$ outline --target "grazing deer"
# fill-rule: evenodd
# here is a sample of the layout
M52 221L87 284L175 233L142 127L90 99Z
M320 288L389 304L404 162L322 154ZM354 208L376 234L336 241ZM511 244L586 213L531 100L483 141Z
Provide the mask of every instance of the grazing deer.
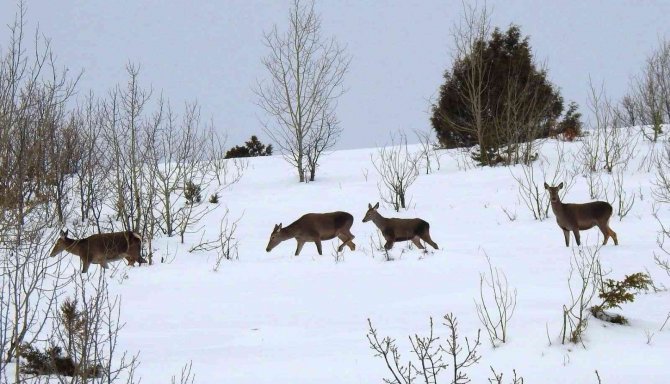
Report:
M355 237L350 231L353 221L353 216L346 212L337 211L328 213L309 213L304 215L287 227L282 227L281 223L275 226L270 236L266 251L269 252L280 243L289 239L295 238L297 242L296 257L301 251L306 242L314 242L320 256L322 252L321 240L329 240L337 237L343 242L338 248L338 252L342 251L346 244L352 251L355 250L355 245L352 241Z
M91 263L101 265L104 269L108 269L108 262L117 261L125 258L129 265L133 265L136 261L141 264L147 261L140 256L141 249L141 235L131 231L97 234L81 239L71 239L67 237L68 231L61 231L60 236L53 248L50 256L55 256L61 252L66 251L80 257L83 263L82 272L86 274Z
M580 204L565 204L561 202L558 191L564 187L562 181L557 187L549 186L545 181L544 186L550 195L552 211L554 212L558 226L564 231L565 243L569 247L570 232L573 232L577 245L580 246L580 230L587 230L597 225L604 237L603 245L605 245L611 235L615 245L618 245L618 239L616 233L610 228L608 223L613 211L612 207L609 203L602 201L597 201Z
M362 221L366 222L371 220L379 229L387 242L384 246L385 250L390 250L393 246L395 242L406 241L410 240L420 249L426 248L421 244L419 240L423 240L434 248L439 249L437 244L431 238L429 232L430 223L418 218L411 219L393 218L384 218L377 210L379 207L379 201L374 207L368 203L368 209Z

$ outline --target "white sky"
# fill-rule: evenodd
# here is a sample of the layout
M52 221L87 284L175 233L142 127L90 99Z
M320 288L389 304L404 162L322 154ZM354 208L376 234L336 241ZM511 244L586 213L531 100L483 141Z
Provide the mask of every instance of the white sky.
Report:
M141 64L142 82L167 95L175 105L195 99L200 101L204 118L212 118L217 128L229 132L229 145L237 145L253 134L258 134L264 142L268 140L258 122L263 115L254 102L253 85L265 75L259 60L267 52L262 43L262 33L274 24L285 25L290 1L212 0L183 1L139 0L27 0L29 31L38 23L42 32L51 39L59 64L74 71L85 70L78 89L81 96L89 89L101 94L117 83L125 81L124 66L128 61ZM317 0L317 10L321 15L325 36L335 35L348 49L353 58L345 83L349 91L340 100L338 112L344 130L338 148L368 147L385 143L390 130L430 130L429 113L430 100L436 97L444 70L451 64L449 34L450 28L461 16L461 0L385 1L347 1ZM670 1L636 0L573 0L551 1L527 0L498 0L487 2L493 9L493 25L505 28L511 23L520 25L524 34L529 35L536 57L547 63L552 81L561 88L564 99L577 101L584 113L589 74L597 82L604 81L609 94L616 99L625 92L630 77L639 71L647 54L656 46L660 36L669 36ZM12 22L16 7L14 0L0 0L0 22L4 26ZM4 50L8 35L6 27L0 37L0 48Z

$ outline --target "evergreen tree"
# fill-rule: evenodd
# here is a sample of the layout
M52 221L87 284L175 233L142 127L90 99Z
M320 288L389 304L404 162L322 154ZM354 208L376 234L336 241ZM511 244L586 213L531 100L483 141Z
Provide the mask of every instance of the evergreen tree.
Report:
M518 26L513 25L505 32L495 29L488 40L480 39L475 42L468 54L458 58L444 75L445 82L440 88L439 100L432 108L431 123L442 146L446 148L480 146L481 164L493 165L509 153L511 146L541 137L547 137L556 127L557 120L563 109L563 101L557 88L548 81L546 69L538 68L534 60L528 37L523 37Z
M227 159L232 158L251 157L264 156L268 156L272 155L273 148L272 145L263 145L257 137L258 136L252 135L249 141L246 141L244 146L236 146L227 151L225 157Z

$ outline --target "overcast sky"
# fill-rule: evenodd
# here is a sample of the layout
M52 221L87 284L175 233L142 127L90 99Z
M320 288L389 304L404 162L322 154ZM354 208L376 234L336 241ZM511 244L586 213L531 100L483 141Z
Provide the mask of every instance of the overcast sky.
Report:
M173 105L196 99L201 103L204 118L212 118L218 129L228 131L230 145L239 144L254 133L267 142L258 122L264 115L254 103L253 85L266 74L259 60L268 52L262 43L262 33L276 24L281 28L285 25L290 1L226 0L169 1L163 0L27 0L29 29L33 31L38 22L41 32L50 37L60 65L84 73L79 85L79 96L91 89L100 94L125 79L124 66L129 62L141 64L141 81L170 98ZM338 113L344 131L337 148L369 147L386 143L389 130L430 130L429 117L430 102L436 97L443 73L451 63L449 30L462 14L461 0L381 1L351 1L317 0L315 9L321 14L324 36L334 36L347 47L353 59L345 81L348 91L341 97ZM566 101L576 100L584 110L589 75L597 82L604 81L609 94L615 99L624 93L631 76L639 72L647 55L663 36L670 37L670 0L637 0L499 0L487 2L493 12L492 25L506 28L511 22L520 25L523 33L529 36L536 58L547 64L551 80L560 88ZM13 20L16 9L15 0L0 0L0 21L4 27ZM3 53L8 40L8 29L4 28L0 43Z

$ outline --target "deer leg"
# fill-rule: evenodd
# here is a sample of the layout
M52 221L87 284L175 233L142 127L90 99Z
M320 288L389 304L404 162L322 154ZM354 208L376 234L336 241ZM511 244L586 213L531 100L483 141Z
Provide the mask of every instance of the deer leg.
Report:
M297 246L295 254L295 256L298 256L300 253L305 243L304 241L298 240L297 241Z
M568 230L564 229L562 229L564 234L565 242L566 247L569 247L570 233Z
M573 232L577 245L579 246L581 245L580 240L580 234L579 229L574 229Z
M87 258L82 258L83 265L82 269L82 273L87 273L88 270L91 263L91 261Z
M410 240L417 246L417 248L422 250L426 248L420 243L420 238L417 236L415 236L415 237Z
M604 237L604 239L602 245L606 245L608 240L610 236L608 227L606 225L602 225L598 224L598 226L600 230Z
M348 239L347 244L352 251L354 251L356 246L355 245L352 240L356 237L347 229L345 233L346 236L348 236Z
M608 227L607 229L615 244L616 245L618 245L618 239L617 235L612 229Z
M385 251L386 250L390 250L393 247L394 243L395 242L391 240L387 240L387 241L384 246Z
M319 254L320 255L322 255L322 247L320 239L318 239L314 241Z
M98 264L104 269L108 269L108 267L109 267L106 259L101 259Z
M344 248L345 245L349 247L352 251L355 250L355 244L351 241L353 237L354 236L348 236L345 234L339 234L338 237L343 243L338 247L338 252L342 252Z
M429 233L427 232L423 235L419 237L435 249L439 249L438 245L432 240Z

